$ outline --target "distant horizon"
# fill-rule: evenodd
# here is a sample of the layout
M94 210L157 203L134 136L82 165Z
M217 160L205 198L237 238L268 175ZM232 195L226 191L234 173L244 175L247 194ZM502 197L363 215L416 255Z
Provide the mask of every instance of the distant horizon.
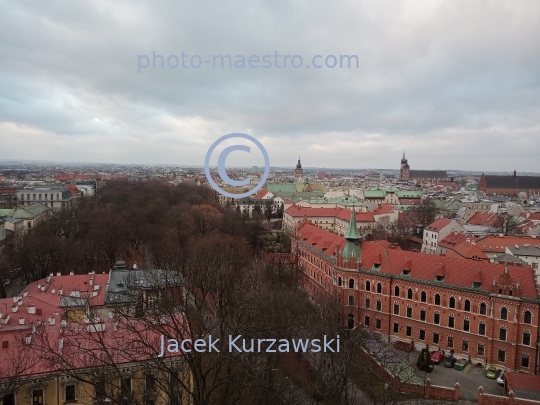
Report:
M164 168L197 169L204 169L203 165L163 164L121 163L77 162L51 161L41 160L0 160L0 171L13 169L3 168L4 165L22 165L51 166L80 167L107 166L132 167ZM362 168L340 167L331 167L303 166L303 170L314 171L386 171L399 172L399 168L378 168L368 167ZM476 174L513 174L514 170L507 171L473 170L436 168L438 169L410 169L413 170L442 170L453 173ZM227 169L254 170L254 165L244 166L232 165ZM269 166L275 170L294 170L295 166ZM540 175L540 172L531 172L525 171L521 172L517 169L517 174L526 175ZM211 165L210 167L217 170L217 165ZM263 166L256 166L256 169L263 169Z

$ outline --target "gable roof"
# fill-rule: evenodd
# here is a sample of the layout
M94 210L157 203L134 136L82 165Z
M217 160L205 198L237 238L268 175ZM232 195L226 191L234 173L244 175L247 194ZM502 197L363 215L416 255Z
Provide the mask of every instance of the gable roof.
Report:
M540 176L516 176L508 175L504 176L498 175L483 175L485 182L487 188L495 188L518 189L540 189Z
M471 225L496 226L499 221L497 215L488 212L476 211L473 215L467 222L470 226Z
M444 179L448 178L447 172L442 170L410 170L409 173L409 178L412 179Z
M505 266L501 264L495 264L488 261L479 261L460 258L446 257L388 248L376 242L362 242L361 247L362 268L368 270L372 269L374 264L381 264L378 272L391 274L397 276L402 274L402 270L406 267L411 270L409 278L423 281L434 282L436 276L443 267L445 274L444 286L451 287L472 288L473 283L478 277L479 272L483 282L479 289L490 293L491 281L505 272ZM330 257L335 246L341 251L345 243L345 238L322 229L305 222L298 230L300 236L300 240ZM521 288L521 296L538 299L534 275L532 268L517 266L509 266L508 271L513 279L519 281Z
M477 242L477 246L484 252L491 252L504 253L507 246L523 246L527 244L535 245L540 243L540 239L531 237L515 236L488 236Z
M427 230L435 232L438 232L452 222L450 219L446 218L441 218L426 227Z

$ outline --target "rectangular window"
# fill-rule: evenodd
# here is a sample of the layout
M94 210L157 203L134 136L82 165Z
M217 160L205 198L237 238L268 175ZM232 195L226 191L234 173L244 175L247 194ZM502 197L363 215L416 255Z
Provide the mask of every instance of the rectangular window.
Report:
M376 307L377 311L381 311L382 309L382 302L379 300L377 300Z
M420 329L419 334L419 339L421 340L425 340L425 331L424 329Z
M95 397L98 398L105 398L106 396L106 386L105 381L97 381L94 383L95 393Z
M439 333L433 333L433 343L435 344L439 344Z
M499 349L498 352L498 361L504 363L505 361L505 350Z
M364 321L365 326L369 326L370 322L370 317L366 315Z
M406 329L406 336L410 336L408 337L412 336L412 328L411 326L407 326Z
M453 348L453 338L452 336L448 336L447 343L447 347L452 348Z
M126 377L121 379L121 394L123 398L129 398L131 394L131 379L130 377Z
M463 324L463 330L467 332L470 331L470 321L468 319L464 319Z
M145 377L145 389L148 391L153 391L155 388L155 379L154 375L150 374L147 374Z
M486 324L482 322L480 323L479 324L479 334L481 335L485 335L486 333Z
M381 329L382 325L382 323L381 319L376 319L376 327L377 329Z
M36 194L33 194L33 201L37 200L36 199Z
M523 335L523 345L530 345L531 341L531 334L528 332L524 332Z
M484 344L482 343L478 343L477 350L478 355L480 356L484 356Z
M393 322L393 332L395 333L399 333L399 324L395 322L394 324Z
M468 352L469 348L468 344L468 340L466 340L464 339L462 343L462 351L464 352Z
M76 397L75 386L74 384L69 384L71 385L66 385L64 388L64 397L66 402L69 401L76 401Z
M450 328L454 328L455 326L455 318L453 316L449 316L448 319L448 327Z
M44 403L44 390L42 389L32 390L32 405L43 405Z
M13 394L4 395L2 405L15 405L15 394L11 393Z
M399 304L394 304L394 315L399 315Z
M521 361L521 367L529 368L529 355L527 354L522 354Z
M354 304L354 297L353 295L349 295L348 298L348 304L349 306L353 306Z
M506 341L507 333L506 329L504 328L500 328L499 333L499 340L504 341Z
M24 201L24 194L21 194L21 201Z
M412 318L412 315L413 311L412 307L407 307L406 314L406 315L408 318Z
M425 322L426 320L426 311L423 309L421 309L420 314L420 320Z
M437 311L435 314L434 312L434 324L439 325L440 323L440 315Z
M366 298L365 301L365 308L368 309L370 308L370 298Z

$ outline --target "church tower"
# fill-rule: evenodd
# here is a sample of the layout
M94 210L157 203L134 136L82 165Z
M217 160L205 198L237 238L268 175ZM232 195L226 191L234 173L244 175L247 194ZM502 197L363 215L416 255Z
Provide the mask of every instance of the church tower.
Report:
M303 171L300 160L300 158L299 156L298 162L295 169L294 173L295 183L303 183Z
M408 162L405 156L405 151L401 160L400 175L400 179L403 180L409 180L409 176L410 168L408 164Z

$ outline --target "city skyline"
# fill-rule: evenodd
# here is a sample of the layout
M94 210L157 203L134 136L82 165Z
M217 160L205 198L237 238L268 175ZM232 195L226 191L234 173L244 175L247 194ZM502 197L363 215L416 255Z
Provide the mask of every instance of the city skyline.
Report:
M265 145L274 166L289 166L300 153L315 162L306 166L394 168L405 146L412 167L424 169L450 168L479 171L536 171L540 145L540 93L538 89L540 58L540 5L536 2L432 2L428 5L405 1L398 7L393 3L346 2L335 8L322 1L294 4L255 2L248 8L239 2L200 7L189 3L164 3L159 7L121 2L104 8L99 1L82 6L33 3L5 3L0 6L0 21L7 34L0 41L3 63L0 69L0 133L3 140L0 159L157 164L202 164L208 147L222 135L233 132L249 133ZM306 66L317 55L346 55L358 57L358 67L282 68L275 64L270 68L171 68L169 56L183 53L212 60L213 55L283 55L301 55ZM140 55L148 55L150 68L137 70L137 62ZM255 159L246 161L247 166L262 164Z

